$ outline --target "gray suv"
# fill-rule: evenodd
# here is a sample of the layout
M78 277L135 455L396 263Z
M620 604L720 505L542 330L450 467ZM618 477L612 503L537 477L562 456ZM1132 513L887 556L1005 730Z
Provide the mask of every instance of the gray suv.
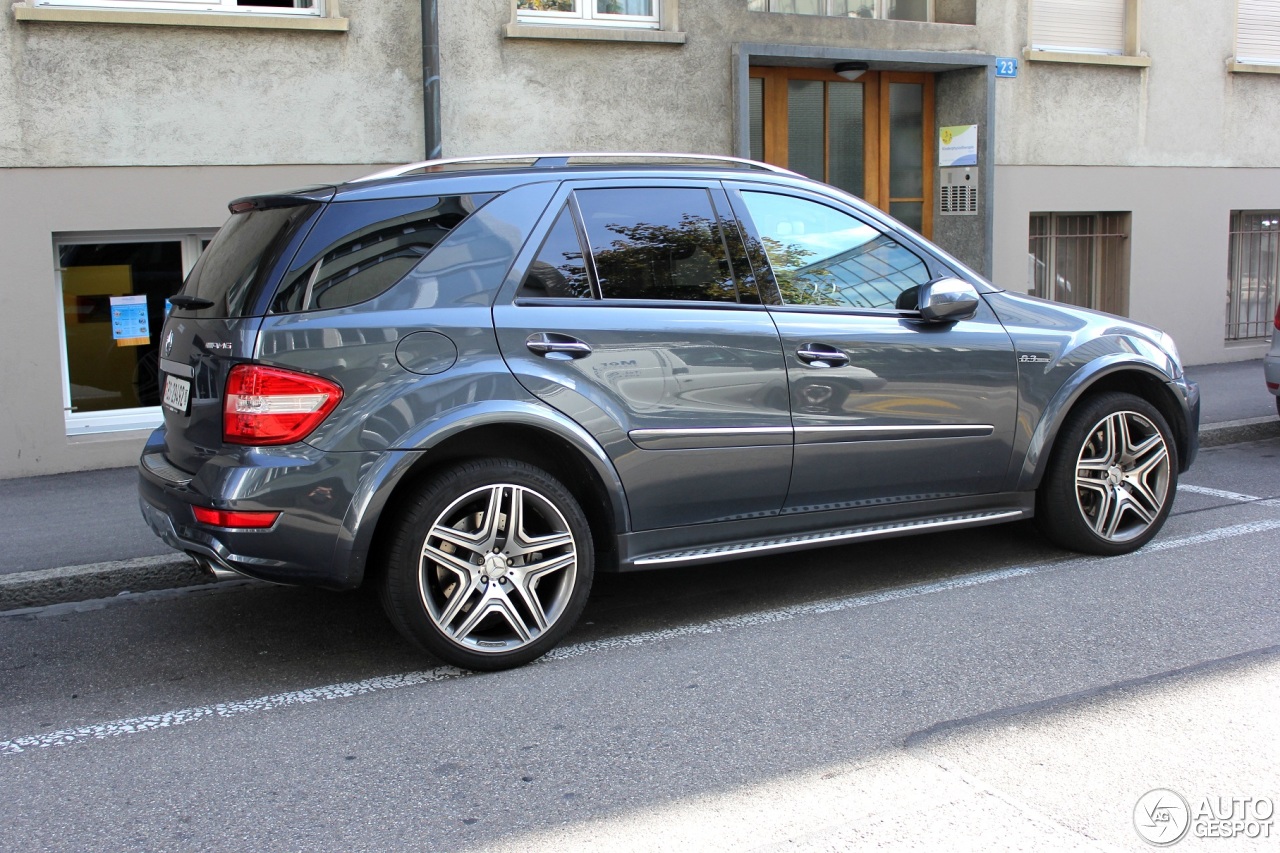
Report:
M1128 320L1001 291L904 226L839 190L760 163L694 156L542 155L418 164L349 183L241 198L173 302L160 340L164 426L151 435L140 460L141 510L158 536L215 571L341 590L375 583L390 619L415 644L453 665L485 670L521 665L546 652L568 632L584 607L594 572L679 567L848 542L1031 518L1059 546L1099 555L1131 552L1155 536L1169 514L1178 479L1196 456L1199 398L1167 334Z

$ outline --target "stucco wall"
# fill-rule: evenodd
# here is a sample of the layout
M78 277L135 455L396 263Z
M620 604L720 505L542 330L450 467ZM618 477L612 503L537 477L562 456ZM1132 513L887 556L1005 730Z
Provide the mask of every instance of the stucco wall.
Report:
M341 13L352 22L347 33L17 21L6 11L0 15L0 167L23 167L404 162L420 158L422 150L421 34L418 0L344 0Z
M911 50L964 51L978 48L975 27L746 12L746 0L683 0L679 5L679 29L688 35L684 45L504 38L501 28L511 20L511 0L441 0L442 128L446 155L565 150L659 150L719 154L734 153L732 49L738 42Z
M998 169L996 181L995 260L994 282L1012 291L1026 292L1029 286L1027 257L1029 216L1033 211L1131 211L1130 258L1130 317L1162 328L1174 336L1186 363L1198 364L1257 358L1265 352L1267 342L1224 342L1228 277L1229 219L1231 210L1276 207L1280 202L1280 169L1069 167L1004 167Z
M1147 0L1141 5L1140 52L1151 57L1148 69L1030 61L1020 58L1029 41L1027 30L1028 3L1023 0L981 0L977 17L983 48L996 55L1020 57L1018 78L998 81L996 163L1003 165L1086 165L1280 167L1280 150L1266 133L1247 130L1280 125L1280 75L1228 73L1227 64L1234 49L1235 3Z

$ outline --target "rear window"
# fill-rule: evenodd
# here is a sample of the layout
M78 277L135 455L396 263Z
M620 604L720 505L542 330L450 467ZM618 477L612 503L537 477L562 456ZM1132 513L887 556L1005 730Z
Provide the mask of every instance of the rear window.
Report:
M295 206L271 208L232 215L203 253L184 284L182 295L199 297L214 302L211 307L196 309L174 309L185 315L210 318L230 318L248 316L254 312L255 295L260 293L266 278L278 264L296 232L307 224L320 205L310 203Z

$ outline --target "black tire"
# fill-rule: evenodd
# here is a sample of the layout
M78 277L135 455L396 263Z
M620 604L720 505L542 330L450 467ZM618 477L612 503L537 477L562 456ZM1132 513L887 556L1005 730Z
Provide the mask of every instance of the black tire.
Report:
M1160 530L1168 516L1176 492L1178 468L1177 449L1165 417L1149 402L1128 393L1108 392L1084 399L1068 416L1060 430L1036 500L1036 524L1044 535L1059 546L1084 553L1110 555L1130 553L1150 541Z
M466 669L492 671L523 665L545 654L572 628L585 606L593 576L593 543L587 519L570 491L549 474L527 463L506 459L485 459L462 463L443 472L421 487L402 510L390 541L380 590L383 607L398 630L415 645L446 662Z

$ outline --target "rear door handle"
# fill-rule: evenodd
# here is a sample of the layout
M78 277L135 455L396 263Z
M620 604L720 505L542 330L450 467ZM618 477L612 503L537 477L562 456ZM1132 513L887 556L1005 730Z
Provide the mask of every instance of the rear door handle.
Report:
M814 367L825 368L843 366L849 363L849 356L838 349L829 345L818 343L805 343L797 350L796 354L800 361Z
M553 360L569 360L584 357L592 352L590 345L571 336L555 333L536 333L529 336L526 341L526 346L531 352Z

